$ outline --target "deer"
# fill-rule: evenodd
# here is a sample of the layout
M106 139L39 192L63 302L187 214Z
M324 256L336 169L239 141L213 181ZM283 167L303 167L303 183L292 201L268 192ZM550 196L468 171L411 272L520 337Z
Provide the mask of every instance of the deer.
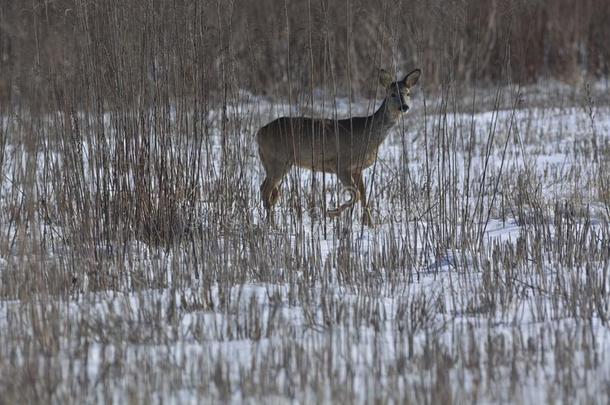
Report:
M362 223L370 227L374 226L366 195L366 190L363 178L363 170L370 167L376 162L379 148L391 130L411 107L411 91L420 78L421 69L414 69L398 81L387 71L379 69L379 82L385 90L385 97L378 109L370 116L355 116L343 119L296 117L281 117L265 125L257 131L256 136L260 160L265 171L266 176L260 187L263 205L267 213L267 220L273 224L273 207L280 198L280 186L284 177L292 167L296 166L314 171L335 174L341 183L349 192L351 198L346 202L333 209L327 210L326 215L332 218L337 216L360 201L363 210Z

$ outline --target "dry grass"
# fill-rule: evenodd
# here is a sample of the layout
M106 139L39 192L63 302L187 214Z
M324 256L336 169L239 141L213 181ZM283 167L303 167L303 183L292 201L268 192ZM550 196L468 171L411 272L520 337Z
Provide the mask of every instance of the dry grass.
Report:
M607 32L607 5L584 1L577 20L564 22L572 40L583 42L588 58L557 62L554 52L566 42L547 21L565 18L555 3L492 2L472 16L479 2L419 5L412 10L399 1L400 13L390 12L395 2L262 2L255 8L234 3L56 1L23 5L4 1L0 16L2 72L0 96L12 101L0 105L0 403L28 403L253 401L451 403L478 402L600 402L610 394L608 269L610 260L609 104L607 82L587 78L607 74L607 50L579 24L582 19ZM376 166L367 173L374 216L381 224L369 231L348 214L332 222L319 214L324 203L333 204L339 197L334 179L295 170L286 179L273 228L266 224L258 190L262 175L252 136L258 127L277 115L304 110L327 116L369 111L373 66L395 64L405 71L418 62L426 75L414 109L388 139ZM536 30L545 30L543 48L520 49ZM566 85L548 80L525 86L528 80L547 78L583 77ZM539 15L520 38L524 15ZM573 73L584 67L590 76Z

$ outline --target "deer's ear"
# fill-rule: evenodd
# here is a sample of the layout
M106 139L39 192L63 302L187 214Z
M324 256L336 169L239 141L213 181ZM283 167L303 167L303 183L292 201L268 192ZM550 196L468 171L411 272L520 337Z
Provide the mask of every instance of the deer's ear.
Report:
M410 88L416 85L419 79L421 74L421 70L419 69L415 69L406 75L402 81L406 87Z
M392 75L385 70L380 68L379 73L379 81L382 86L386 88L390 86L393 81L393 79Z

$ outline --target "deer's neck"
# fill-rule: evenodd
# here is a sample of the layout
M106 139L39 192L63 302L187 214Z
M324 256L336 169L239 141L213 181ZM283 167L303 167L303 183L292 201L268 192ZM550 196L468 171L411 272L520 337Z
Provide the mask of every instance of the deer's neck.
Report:
M371 117L370 126L370 130L375 143L379 145L384 141L389 133L389 131L399 120L400 116L400 112L390 109L385 99L377 110Z

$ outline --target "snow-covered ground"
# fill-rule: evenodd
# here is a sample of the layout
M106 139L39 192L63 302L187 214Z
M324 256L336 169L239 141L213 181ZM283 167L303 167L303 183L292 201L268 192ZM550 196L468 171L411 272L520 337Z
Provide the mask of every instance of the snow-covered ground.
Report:
M212 108L203 115L174 107L165 115L178 139L160 148L148 145L148 153L170 161L169 173L185 172L184 161L199 163L193 170L200 182L192 229L181 242L162 247L142 239L130 223L128 237L103 234L101 225L88 223L86 214L112 222L124 214L102 215L100 189L115 197L117 186L100 187L101 179L125 178L135 183L135 165L108 164L103 158L138 155L121 136L126 130L111 112L100 119L105 135L85 133L80 140L83 185L74 186L70 176L61 174L72 158L69 139L44 143L34 152L14 138L6 143L2 170L0 276L0 399L29 401L195 403L204 401L259 402L535 403L539 402L604 403L610 394L610 308L608 268L610 261L610 107L569 101L565 107L529 89L512 104L511 89L506 89L506 103L478 102L474 110L447 107L444 99L418 100L418 105L392 132L380 151L378 163L365 174L376 227L364 228L359 221L360 207L336 220L324 219L322 205L334 206L341 194L334 177L294 169L284 181L274 228L266 224L257 189L263 177L252 135L258 126L280 115L312 112L306 108L275 103L244 93L225 109ZM351 104L341 99L316 115L366 114L372 107L368 101ZM206 136L189 134L196 119ZM90 191L77 202L71 187ZM84 131L85 113L73 117ZM141 146L142 136L131 144Z

